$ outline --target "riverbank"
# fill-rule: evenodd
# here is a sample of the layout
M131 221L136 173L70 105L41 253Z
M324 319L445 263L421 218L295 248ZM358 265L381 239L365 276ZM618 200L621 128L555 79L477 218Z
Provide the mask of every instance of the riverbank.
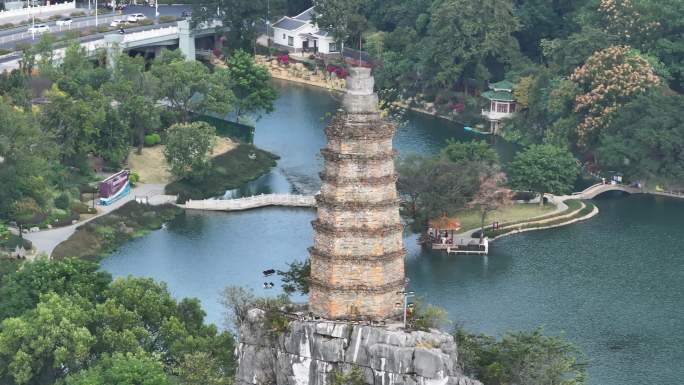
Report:
M269 72L272 78L314 87L321 88L337 92L343 92L346 88L346 79L332 78L328 77L320 71L314 72L309 70L301 63L294 63L288 66L281 65L275 58L270 60L266 57L261 55L256 55L256 63L264 66ZM435 110L431 109L427 106L423 108L401 101L397 101L392 104L398 107L426 115L431 116L464 126L466 124L453 117L440 114Z
M546 216L533 220L514 223L504 223L497 229L490 228L485 230L485 235L492 241L508 235L518 234L524 232L547 229L565 226L581 221L589 219L599 213L598 207L592 203L587 201L570 200L565 202L567 205L567 210L553 215Z
M168 204L157 206L142 204L134 201L130 201L111 213L100 217L78 227L74 233L66 240L55 247L51 255L51 259L62 259L68 257L95 259L111 253L128 241L145 235L154 230L161 229L164 223L169 221L181 214L183 210L175 206Z

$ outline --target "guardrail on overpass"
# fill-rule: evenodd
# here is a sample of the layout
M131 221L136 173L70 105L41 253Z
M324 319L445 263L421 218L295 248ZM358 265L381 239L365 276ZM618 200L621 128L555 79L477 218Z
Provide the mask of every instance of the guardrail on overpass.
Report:
M18 18L27 18L32 16L41 17L45 13L50 13L62 11L67 11L75 9L76 5L75 1L71 2L41 6L36 6L24 8L0 11L0 24L9 21L5 19Z

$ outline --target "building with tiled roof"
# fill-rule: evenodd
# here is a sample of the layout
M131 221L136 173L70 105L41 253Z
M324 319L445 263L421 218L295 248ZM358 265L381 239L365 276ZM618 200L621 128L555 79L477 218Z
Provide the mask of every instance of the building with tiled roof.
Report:
M273 24L273 40L276 45L291 52L299 53L306 52L327 54L338 53L340 50L332 35L326 31L318 28L313 21L314 7L312 7L295 16L291 17L285 16Z

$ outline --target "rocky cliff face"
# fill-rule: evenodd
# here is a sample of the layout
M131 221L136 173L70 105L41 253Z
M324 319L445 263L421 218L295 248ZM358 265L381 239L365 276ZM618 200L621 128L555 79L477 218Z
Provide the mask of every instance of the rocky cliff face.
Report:
M374 326L328 321L293 320L286 331L275 336L267 334L263 322L264 312L254 308L249 313L248 319L240 325L238 350L239 366L236 378L236 385L256 384L261 385L327 385L330 371L337 370L347 373L357 366L364 374L366 383L376 385L482 385L477 381L467 378L458 370L456 346L452 336L437 331L427 332L417 331L405 332L398 326Z

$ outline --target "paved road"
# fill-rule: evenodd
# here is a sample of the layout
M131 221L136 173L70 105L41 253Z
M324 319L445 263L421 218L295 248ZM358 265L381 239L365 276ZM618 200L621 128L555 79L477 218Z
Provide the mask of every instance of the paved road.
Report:
M55 229L47 230L25 234L24 237L32 242L38 253L44 253L51 255L56 246L70 237L78 227L96 218L109 213L127 203L135 199L136 196L146 196L151 197L160 195L164 193L164 185L160 184L141 184L130 191L129 195L109 206L98 206L98 214L95 216L84 221L68 226Z
M34 43L40 40L40 35L33 35L27 32L29 25L1 31L0 32L0 48L7 49L14 49L17 44L26 43ZM88 16L90 17L75 18L70 28L66 27L57 27L54 21L46 23L50 26L50 34L57 38L63 37L69 30L75 31L95 26L95 16ZM185 5L174 6L168 5L160 5L159 10L160 16L171 16L180 17L183 11L189 11L191 6ZM150 19L154 19L155 7L143 6L129 6L123 11L123 15L135 13L143 13ZM98 17L98 25L103 25L107 26L112 20L121 18L126 16L115 14L106 14Z

